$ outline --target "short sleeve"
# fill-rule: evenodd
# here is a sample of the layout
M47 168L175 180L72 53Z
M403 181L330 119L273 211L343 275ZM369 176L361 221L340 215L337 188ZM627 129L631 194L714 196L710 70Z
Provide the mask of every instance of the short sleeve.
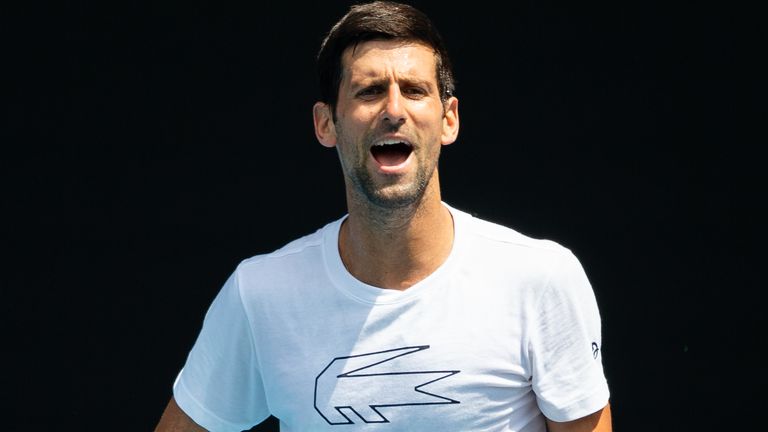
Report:
M570 421L589 415L604 407L608 403L609 391L603 371L600 352L601 344L601 323L597 304L592 288L580 263L572 253L566 250L559 262L553 265L548 284L538 299L529 342L529 353L532 370L532 383L539 407L546 417L554 421Z
M180 408L198 424L211 431L239 431L246 430L266 419L269 415L249 320L242 304L236 271L226 282L207 311L201 331L185 363L174 384L174 397Z

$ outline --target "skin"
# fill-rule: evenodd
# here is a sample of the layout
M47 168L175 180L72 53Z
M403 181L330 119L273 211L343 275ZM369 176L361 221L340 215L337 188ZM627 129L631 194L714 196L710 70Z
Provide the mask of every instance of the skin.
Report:
M342 260L350 273L362 282L385 289L405 290L435 271L449 255L453 241L453 222L449 211L442 205L438 171L438 161L441 147L455 142L459 128L458 101L454 96L442 102L439 96L436 74L436 60L432 49L420 43L391 40L365 42L345 51L342 58L344 69L337 105L333 108L322 102L315 103L313 114L316 136L322 145L337 148L345 180L345 185L349 216L340 229L339 249ZM383 139L405 140L414 147L406 162L395 168L380 165L371 155L370 146ZM611 431L610 406L576 421L562 422L546 421L548 430L554 432ZM205 431L178 407L172 397L155 432L180 431ZM331 109L335 109L335 121Z
M203 428L196 423L180 409L173 397L172 396L158 424L155 429L155 432L206 432L206 429Z
M345 67L339 91L335 123L329 106L319 101L314 108L314 119L317 138L324 146L337 148L344 173L349 216L341 228L339 246L342 259L350 273L360 280L376 287L402 290L408 288L434 271L449 255L453 240L453 228L451 214L442 206L437 165L441 147L455 142L459 129L458 100L454 97L441 102L436 79L436 60L432 49L421 44L398 41L370 41L346 50L342 58ZM382 168L371 155L370 146L384 139L406 140L412 145L413 151L406 163L397 170Z
M566 422L554 422L550 420L546 420L547 428L549 432L612 432L610 405L608 404L605 408L593 414L574 421ZM172 397L154 432L206 432L206 430L197 424L180 409Z
M546 421L548 432L612 432L612 426L610 405L606 405L604 408L592 414L573 421L565 422L555 422L548 419Z

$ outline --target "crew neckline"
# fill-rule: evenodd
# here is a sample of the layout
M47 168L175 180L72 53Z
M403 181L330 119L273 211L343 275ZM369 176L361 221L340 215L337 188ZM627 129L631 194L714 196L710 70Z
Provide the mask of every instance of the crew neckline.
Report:
M367 284L357 279L347 270L340 256L338 244L340 227L348 215L346 215L327 226L323 233L323 252L326 272L336 288L350 298L361 303L379 305L396 304L411 301L434 287L452 271L459 256L464 249L466 223L465 219L473 216L455 209L444 202L442 204L448 209L453 219L454 237L450 252L445 261L434 271L422 280L405 290L399 290L382 288Z

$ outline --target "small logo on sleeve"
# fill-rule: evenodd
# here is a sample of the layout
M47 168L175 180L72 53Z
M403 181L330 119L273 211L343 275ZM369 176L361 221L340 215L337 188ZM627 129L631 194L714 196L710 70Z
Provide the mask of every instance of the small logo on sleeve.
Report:
M592 348L592 353L594 358L597 359L599 354L600 348L599 346L596 342L592 342L591 346Z

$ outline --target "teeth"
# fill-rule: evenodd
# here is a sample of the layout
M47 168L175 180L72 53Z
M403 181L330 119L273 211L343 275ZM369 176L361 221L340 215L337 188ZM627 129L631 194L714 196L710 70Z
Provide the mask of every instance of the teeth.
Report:
M403 144L409 146L411 146L411 144L407 142L398 140L383 140L373 145L377 146L381 146L399 144Z

